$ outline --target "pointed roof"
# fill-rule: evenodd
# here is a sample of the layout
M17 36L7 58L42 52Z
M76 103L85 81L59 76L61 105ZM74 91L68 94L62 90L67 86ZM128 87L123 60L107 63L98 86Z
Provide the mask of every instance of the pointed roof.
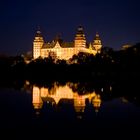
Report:
M81 26L79 26L77 30L77 34L84 34L83 27Z
M36 37L42 37L41 30L40 32L40 27L38 27L38 29L36 33Z
M57 42L53 41L50 43L49 42L44 44L42 47L43 49L47 48L45 49L49 48L47 49L52 48L54 48Z
M94 39L95 40L100 40L100 37L97 31Z
M60 47L65 48L73 48L74 44L73 42L64 42L60 43L59 41L53 41L50 43L45 43L42 48L45 48L43 49L48 48L54 48L56 45L56 43L59 43Z
M83 39L85 40L85 36L84 31L82 26L79 26L76 33L75 39L82 40L80 39L84 40Z

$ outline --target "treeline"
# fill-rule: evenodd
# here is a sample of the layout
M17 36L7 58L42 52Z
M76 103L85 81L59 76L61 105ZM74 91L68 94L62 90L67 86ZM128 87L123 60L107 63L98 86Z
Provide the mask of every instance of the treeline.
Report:
M111 48L106 47L102 48L101 54L94 55L80 52L78 55L74 55L69 61L62 60L58 60L55 58L50 56L44 59L40 58L30 61L30 63L26 63L24 57L20 56L10 57L0 56L0 87L13 87L17 89L21 89L25 84L26 80L30 81L31 85L35 84L41 87L41 86L52 87L55 80L61 85L65 85L67 81L70 81L73 85L77 84L76 89L74 85L71 89L78 91L79 94L85 94L88 92L95 90L99 94L100 94L103 100L108 100L115 97L121 97L123 96L135 103L140 103L140 97L139 92L140 82L138 82L140 77L140 43L133 46L123 50L115 51ZM103 92L101 92L101 88L104 88ZM111 86L112 90L109 91Z
M126 49L125 50L115 51L113 49L106 47L103 48L100 54L97 54L95 57L94 55L81 52L77 55L75 55L67 62L64 60L56 60L55 58L49 57L44 59L40 58L36 59L37 60L32 61L27 65L26 70L27 77L35 78L54 79L64 79L73 80L77 79L80 80L85 79L89 80L97 77L98 78L104 79L120 78L124 79L130 77L134 78L140 76L140 48L140 44L136 44L136 45Z
M106 47L103 48L100 54L94 55L81 52L77 55L74 55L71 59L67 61L63 60L58 60L55 58L50 56L47 58L43 58L45 59L40 58L33 60L29 63L27 64L24 59L25 58L20 56L12 57L0 57L0 73L1 79L11 79L15 78L15 79L46 80L52 79L55 80L60 80L58 79L65 80L82 80L84 79L91 80L94 78L99 78L103 79L105 78L109 79L116 78L125 78L136 77L140 76L140 44L137 44L124 50L114 51L113 49Z

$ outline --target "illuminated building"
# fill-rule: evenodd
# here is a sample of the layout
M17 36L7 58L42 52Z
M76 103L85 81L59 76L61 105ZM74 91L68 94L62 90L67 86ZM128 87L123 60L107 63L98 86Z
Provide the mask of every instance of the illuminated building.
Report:
M97 32L94 40L93 43L93 49L98 53L100 53L102 45L101 42L100 38L98 33Z
M58 37L51 42L49 42L45 43L42 35L41 34L40 30L37 31L35 38L33 42L33 59L40 57L44 58L49 56L50 55L55 58L68 60L68 59L72 58L72 56L79 53L79 52L83 52L88 53L95 55L98 53L100 53L100 51L102 47L101 41L99 37L99 34L96 34L95 38L92 42L88 44L86 41L85 35L82 27L80 25L77 30L77 32L75 36L74 42L65 42L61 39Z
M123 45L121 49L122 50L126 50L131 47L132 47L132 45L126 44L127 45Z

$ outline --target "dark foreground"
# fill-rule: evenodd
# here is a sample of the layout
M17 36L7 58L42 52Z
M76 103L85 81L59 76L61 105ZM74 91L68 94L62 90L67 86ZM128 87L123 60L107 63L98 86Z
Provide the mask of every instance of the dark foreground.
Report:
M84 112L76 112L74 108L73 101L68 99L62 100L56 105L53 105L51 100L43 98L43 105L41 109L35 109L33 105L33 94L32 90L33 88L31 84L31 88L27 89L23 88L19 90L20 89L8 88L0 88L0 111L1 109L0 118L0 137L5 139L10 137L12 139L33 138L31 139L37 138L42 139L40 138L49 139L129 139L136 139L136 137L139 137L140 115L140 108L138 99L138 95L134 98L133 96L125 97L127 93L124 93L124 89L117 91L119 96L117 98L115 91L108 94L113 94L112 96L108 96L103 95L108 93L101 94L101 105L97 112L94 106L90 103L86 102ZM59 85L59 87L64 87L64 85Z

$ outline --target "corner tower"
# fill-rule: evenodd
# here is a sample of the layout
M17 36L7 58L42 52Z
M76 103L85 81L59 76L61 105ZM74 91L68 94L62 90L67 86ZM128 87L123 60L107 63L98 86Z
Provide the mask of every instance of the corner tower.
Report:
M33 45L33 59L35 59L39 57L40 55L41 57L41 49L44 43L43 36L42 38L41 32L39 29L36 33L35 40L34 38Z
M101 40L98 33L96 33L96 35L93 41L93 48L96 52L97 50L97 53L100 53L101 51L102 45Z
M84 32L82 26L79 26L77 30L77 31L74 42L74 47L86 47L86 41Z

